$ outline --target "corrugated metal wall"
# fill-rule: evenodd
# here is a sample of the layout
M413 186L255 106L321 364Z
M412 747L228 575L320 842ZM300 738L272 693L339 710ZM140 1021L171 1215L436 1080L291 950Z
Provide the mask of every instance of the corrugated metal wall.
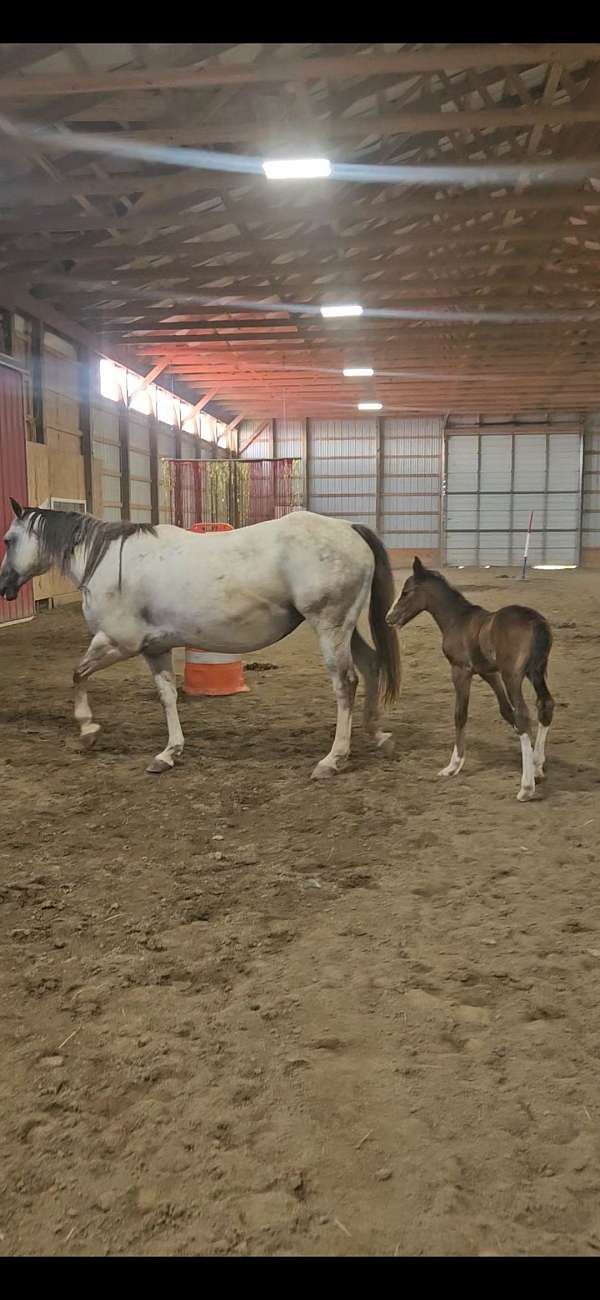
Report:
M119 410L117 404L96 395L91 406L91 424L93 456L98 458L102 464L102 519L112 521L121 520L121 453L119 435Z
M362 523L374 529L377 527L377 510L378 440L376 420L328 420L314 419L309 422L308 444L308 502L311 510L331 516Z
M521 560L530 511L535 512L529 556L531 563L577 564L579 560L581 493L581 434L558 431L520 433L514 427L500 434L482 433L449 434L447 447L446 541L445 558L450 565L517 565Z
M269 459L274 456L272 423L267 424L265 428L254 441L250 441L256 431L265 422L261 420L245 420L240 423L239 430L239 446L241 450L241 457L245 459ZM277 451L277 455L283 454Z
M600 413L588 419L584 439L583 484L582 547L584 561L600 564Z
M128 416L129 471L130 519L136 523L151 522L152 517L151 506L150 441L150 420L147 415L129 410Z
M438 418L390 418L381 421L382 431L380 501L380 534L389 549L437 552L440 544L440 505L442 462L443 421Z
M27 503L26 434L23 377L19 370L0 363L0 561L4 558L5 550L3 538L13 516L9 499L10 495L21 503ZM29 617L33 614L33 595L31 583L23 587L16 600L9 602L0 598L0 623L10 623Z

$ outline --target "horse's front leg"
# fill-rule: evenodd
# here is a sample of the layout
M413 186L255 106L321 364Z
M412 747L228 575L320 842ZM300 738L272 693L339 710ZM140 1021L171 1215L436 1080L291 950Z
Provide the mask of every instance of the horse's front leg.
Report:
M168 728L168 743L166 748L156 756L146 769L147 773L158 774L171 769L183 755L184 740L177 709L177 691L171 651L160 655L143 654L154 678L159 697L164 709Z
M132 652L122 650L102 632L98 632L93 638L85 654L79 663L73 675L74 688L74 716L80 727L81 744L84 749L90 749L96 741L101 726L93 721L86 688L84 683L88 677L111 664L130 657Z
M312 774L313 779L322 779L330 777L340 770L346 763L350 750L353 705L358 681L358 677L351 653L350 644L352 628L346 633L336 634L320 631L319 637L324 660L331 677L337 702L337 719L335 736L331 750L318 764Z
M464 765L465 757L465 734L472 677L471 669L462 667L452 666L452 677L455 689L455 717L456 741L449 764L437 774L445 776L458 774Z

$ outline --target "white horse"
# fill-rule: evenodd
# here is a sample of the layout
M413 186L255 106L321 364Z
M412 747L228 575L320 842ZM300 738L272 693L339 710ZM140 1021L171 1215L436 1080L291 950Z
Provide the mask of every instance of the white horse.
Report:
M317 634L337 700L337 725L332 748L312 772L315 778L327 778L341 769L349 755L357 669L365 679L365 725L376 746L388 755L393 750L391 734L379 729L379 701L395 701L401 684L398 635L387 626L384 617L394 598L393 578L386 548L369 528L302 511L232 532L200 534L165 525L102 522L91 516L21 506L11 499L14 517L5 537L6 554L0 570L0 596L13 601L24 583L56 564L82 591L83 613L93 639L75 671L75 714L84 748L92 748L100 728L92 719L85 679L114 663L142 654L151 670L167 718L168 744L146 770L160 774L182 758L184 739L178 715L171 649L185 645L215 652L245 654L275 643L306 620ZM357 632L357 622L370 593L369 619L375 650Z

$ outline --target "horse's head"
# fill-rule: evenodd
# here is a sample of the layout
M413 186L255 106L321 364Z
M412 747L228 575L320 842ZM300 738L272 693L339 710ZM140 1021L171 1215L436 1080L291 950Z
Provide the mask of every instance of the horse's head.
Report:
M15 515L4 537L6 551L0 570L0 596L10 601L15 600L22 586L33 577L44 571L46 567L42 560L39 540L28 516L28 511L11 498L11 504Z
M390 626L403 627L427 608L427 595L424 584L428 571L419 558L415 557L413 564L413 572L406 581L401 592L389 610L386 616L386 621Z

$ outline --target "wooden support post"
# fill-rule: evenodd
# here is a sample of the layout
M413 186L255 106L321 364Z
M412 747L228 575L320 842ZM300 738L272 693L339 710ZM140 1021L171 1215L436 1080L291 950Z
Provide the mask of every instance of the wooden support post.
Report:
M119 406L119 433L120 455L121 487L121 520L130 520L130 475L129 452L129 425L127 408Z
M151 522L156 525L160 522L160 502L159 491L160 467L158 449L158 423L155 417L151 415L149 426L150 470Z
M35 440L39 443L45 442L43 402L43 363L42 350L43 328L41 321L34 317L30 319L31 329L31 379L33 419L35 430Z
M383 420L380 418L376 418L376 472L375 495L375 530L380 536L382 527L383 463Z
M95 513L96 502L94 500L92 427L91 418L91 358L90 349L80 344L77 349L77 362L79 409L79 427L81 435L81 448L84 465L84 479L87 513Z
M310 446L310 421L306 419L302 421L301 442L301 451L303 486L303 507L306 511L310 509L309 490L309 468Z

